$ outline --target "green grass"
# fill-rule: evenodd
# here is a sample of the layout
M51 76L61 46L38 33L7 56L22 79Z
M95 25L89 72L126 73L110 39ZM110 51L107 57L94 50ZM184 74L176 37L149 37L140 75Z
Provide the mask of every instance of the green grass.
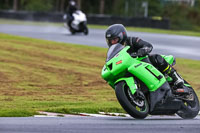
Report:
M38 113L36 111L45 111L65 113L73 113L75 114L79 112L96 113L100 111L109 112L123 112L123 110L117 101L114 92L101 77L101 69L105 62L106 54L107 49L103 48L69 44L35 39L2 34L0 34L0 109L0 116L31 116ZM193 60L177 59L177 68L181 75L187 79L194 87L200 97L200 62Z
M105 60L106 50L105 48L91 47L79 45L74 45L40 40L14 36L4 34L0 34L0 84L1 82L0 91L0 116L24 116L36 114L36 111L44 110L45 111L50 111L70 113L83 112L96 113L100 111L122 110L115 98L114 92L102 79L100 73Z
M182 35L191 36L200 36L200 32L193 31L189 31L179 30L181 31L173 30L168 30L152 28L133 27L126 27L128 31L143 32L153 33L166 34ZM34 25L45 26L49 25L58 26L63 26L63 23L44 22L38 22L28 21L24 21L9 19L0 19L0 24L17 24L30 25ZM89 28L96 29L104 29L104 30L108 28L108 25L90 25L92 24L88 25Z

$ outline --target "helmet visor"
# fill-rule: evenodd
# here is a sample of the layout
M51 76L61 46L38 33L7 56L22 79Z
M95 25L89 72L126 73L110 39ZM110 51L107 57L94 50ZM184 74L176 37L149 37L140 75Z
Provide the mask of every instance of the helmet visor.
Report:
M118 43L119 42L119 38L117 37L115 38L106 38L107 43L109 46L110 48L110 46Z

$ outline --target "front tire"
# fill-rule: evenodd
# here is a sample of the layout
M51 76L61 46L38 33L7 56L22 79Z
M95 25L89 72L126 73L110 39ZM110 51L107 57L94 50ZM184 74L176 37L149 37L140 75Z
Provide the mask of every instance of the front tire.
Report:
M70 28L70 31L72 35L75 35L76 31L74 29Z
M85 35L88 35L89 32L87 26L85 26L84 31L83 31Z
M145 96L144 95L140 90L137 90L137 92L134 92L136 93L132 95L129 88L126 84L125 82L118 82L120 83L116 84L115 89L116 96L119 102L123 108L128 114L137 119L145 119L143 118L147 117L149 110L149 106Z

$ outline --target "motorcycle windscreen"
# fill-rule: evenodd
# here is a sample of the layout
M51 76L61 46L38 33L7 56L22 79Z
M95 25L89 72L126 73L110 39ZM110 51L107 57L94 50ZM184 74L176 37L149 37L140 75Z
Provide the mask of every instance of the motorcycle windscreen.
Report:
M118 43L113 45L108 49L106 62L107 62L111 59L124 48L124 45Z

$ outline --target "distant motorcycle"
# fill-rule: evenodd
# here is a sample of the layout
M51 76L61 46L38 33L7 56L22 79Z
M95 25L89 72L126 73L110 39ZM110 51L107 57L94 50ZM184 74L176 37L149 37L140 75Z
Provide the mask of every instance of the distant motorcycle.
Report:
M121 105L128 114L135 118L140 119L146 118L148 114L155 115L172 115L176 114L185 119L191 119L197 116L199 111L199 101L197 96L193 88L188 82L184 80L184 88L177 88L173 83L171 77L164 75L157 69L152 65L148 58L148 56L144 57L138 57L136 53L129 54L130 46L124 46L120 44L115 44L110 47L107 54L107 59L105 64L102 70L102 77L115 91L118 100ZM169 64L174 65L175 63L173 56L162 55ZM184 89L188 91L185 93L180 93Z
M73 34L77 33L78 32L82 32L86 35L88 35L88 31L89 33L87 25L87 20L86 16L82 11L78 10L76 12L71 15L75 18L74 19L71 24L71 26L69 26L67 22L68 22L68 17L66 13L63 17L64 21L64 26L67 27L68 27L69 31Z

